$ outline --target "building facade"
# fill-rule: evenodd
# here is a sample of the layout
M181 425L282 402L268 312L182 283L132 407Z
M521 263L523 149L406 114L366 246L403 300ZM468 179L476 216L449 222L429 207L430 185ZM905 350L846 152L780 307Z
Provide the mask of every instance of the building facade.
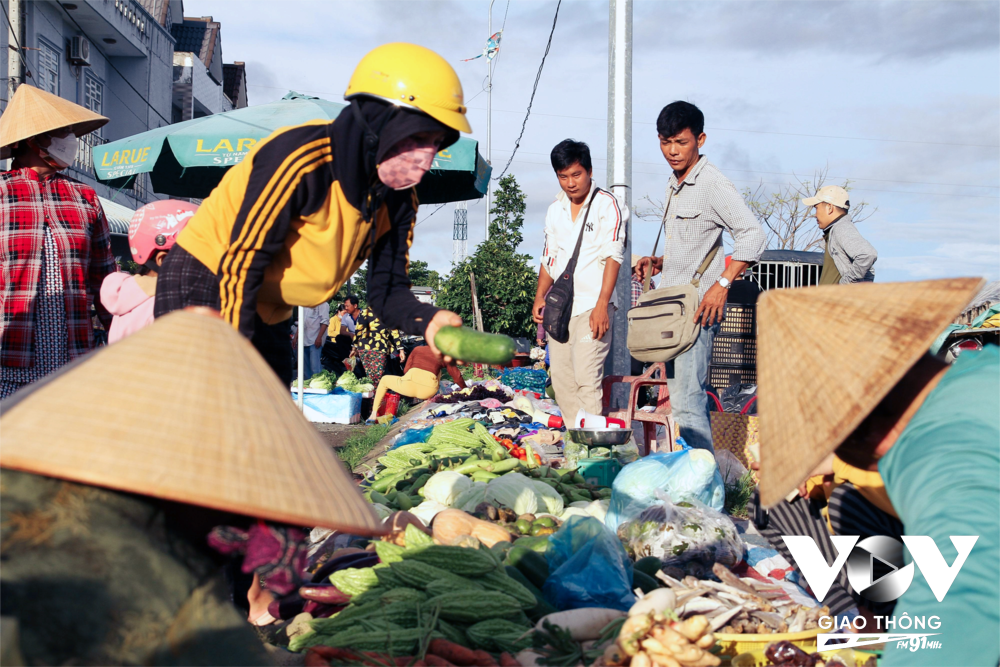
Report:
M106 206L114 233L127 231L127 219L121 220L129 211L160 197L150 190L148 175L141 174L123 188L111 188L95 181L91 147L184 120L238 108L225 94L220 25L209 18L185 19L183 0L81 0L58 2L51 0L0 0L8 18L1 31L0 46L4 55L4 84L0 98L0 113L12 93L12 83L27 82L108 117L111 121L98 131L81 139L81 148L76 161L66 174L93 187L99 196L120 206ZM198 85L178 85L178 59L197 74L188 77ZM242 91L234 85L239 106L247 106L245 79L240 62ZM20 45L24 60L16 60L17 48L8 48L12 40Z

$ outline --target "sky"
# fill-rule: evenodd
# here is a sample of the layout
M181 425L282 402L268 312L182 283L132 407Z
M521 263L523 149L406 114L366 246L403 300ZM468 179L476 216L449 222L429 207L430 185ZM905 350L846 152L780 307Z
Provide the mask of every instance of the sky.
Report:
M649 254L658 228L650 201L662 201L670 170L659 151L654 122L661 107L677 99L695 103L705 113L707 140L702 152L741 189L762 187L768 193L827 170L829 184L850 181L852 205L864 200L872 214L858 229L878 249L877 281L905 281L964 275L1000 279L1000 3L916 0L889 2L635 0L633 23L632 207L648 217L633 216L633 252ZM462 80L475 138L486 155L486 59L460 62L481 52L486 41L489 0L323 1L186 0L186 16L210 15L221 22L224 61L246 61L250 105L275 101L291 90L339 101L355 64L367 51L385 42L410 41L435 50L452 63ZM528 198L522 251L536 258L541 255L545 211L559 190L547 156L557 142L569 137L590 144L597 184L606 185L608 44L609 10L606 1L563 0L524 136L510 168ZM492 101L492 162L496 176L504 169L520 130L556 10L557 0L493 0L493 31L504 28L500 54L495 62ZM453 205L421 207L411 255L445 274L451 267ZM485 237L485 208L482 200L469 203L469 252Z

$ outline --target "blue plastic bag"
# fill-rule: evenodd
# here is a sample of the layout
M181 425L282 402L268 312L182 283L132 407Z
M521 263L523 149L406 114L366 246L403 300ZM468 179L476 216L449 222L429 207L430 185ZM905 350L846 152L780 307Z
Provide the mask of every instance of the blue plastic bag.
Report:
M645 509L659 502L655 492L660 491L667 494L674 503L693 499L708 506L717 511L721 511L724 505L725 493L724 481L712 453L706 450L690 448L681 438L677 441L684 447L681 451L656 453L624 466L613 482L609 509L604 523L612 532L616 531L621 523L636 517Z
M391 450L405 445L425 442L430 437L433 427L428 427L421 429L413 428L406 430L399 434L396 441L392 445Z
M544 598L559 610L593 607L615 608L626 612L636 601L632 589L633 572L631 561L618 538L595 518L574 516L564 523L558 531L549 538L549 546L546 553L550 574L543 588Z

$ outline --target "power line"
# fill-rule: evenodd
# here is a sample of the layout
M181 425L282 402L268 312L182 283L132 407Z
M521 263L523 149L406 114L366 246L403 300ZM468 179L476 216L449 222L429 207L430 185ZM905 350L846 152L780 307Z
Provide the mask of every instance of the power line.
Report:
M830 180L866 181L912 184L952 187L967 187L1000 189L1000 186L933 182L920 182L891 179L882 179L845 176L826 176ZM789 176L799 178L799 175L794 173L740 169L725 167L722 171ZM633 160L633 164L644 164L654 166L666 166L661 162L653 162ZM550 154L528 151L520 151L524 154L546 156ZM592 157L592 160L607 161L606 157ZM669 176L668 172L662 175ZM505 152L505 149L497 149Z
M162 115L132 84L115 66L110 59L96 44L84 30L69 12L64 5L60 3L56 3L63 10L66 15L85 37L86 35L91 43L105 59L108 66L112 68L143 102L158 116L169 126L172 122Z
M724 131L785 136L822 138L882 142L895 143L903 143L946 146L998 148L999 144L966 144L910 140L844 136L781 132L717 127L706 127L705 130ZM551 117L607 122L607 118L573 116L560 114L550 114L536 111L536 115ZM633 121L634 124L655 126L655 122ZM507 113L521 113L517 111L499 109L492 110ZM474 110L485 110L478 107Z
M427 221L431 217L445 207L447 203L446 203L439 206L422 220L417 222L414 226L414 228Z
M511 156L499 177L494 178L493 180L500 180L506 173L520 145L521 140L525 131L527 121L530 116L533 103L547 56L549 53L555 29L562 0L558 0L550 33L536 77L527 109L522 125L520 133L515 143Z
M975 195L951 193L920 192L918 191L893 191L865 188L853 188L852 191L863 192L873 192L910 195L923 196L939 196L952 197L1000 199L998 196L984 195ZM742 183L772 185L782 186L787 184L744 179L729 179L733 182ZM518 158L517 163L550 166L550 163L529 161ZM661 172L651 172L637 171L633 170L632 174L639 174L661 176L670 176Z

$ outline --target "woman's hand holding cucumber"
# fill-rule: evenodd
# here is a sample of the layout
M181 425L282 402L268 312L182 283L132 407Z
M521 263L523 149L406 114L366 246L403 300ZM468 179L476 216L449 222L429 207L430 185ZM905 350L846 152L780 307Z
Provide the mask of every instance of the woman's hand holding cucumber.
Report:
M461 327L463 322L462 318L457 314L453 312L445 310L439 310L434 316L426 328L424 336L426 342L433 352L439 356L443 356L444 363L450 363L455 360L451 356L443 355L442 351L438 348L435 342L435 338L439 330L443 327Z

